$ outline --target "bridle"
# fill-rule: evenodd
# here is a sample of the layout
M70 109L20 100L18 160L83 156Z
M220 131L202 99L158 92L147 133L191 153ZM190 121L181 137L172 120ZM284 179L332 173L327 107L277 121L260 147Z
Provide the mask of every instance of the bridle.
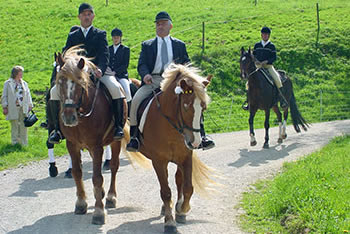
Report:
M255 66L254 66L254 70L247 75L247 79L249 79L249 77L250 77L255 73L261 69L259 68ZM250 64L254 64L253 60L252 62L251 60ZM245 55L246 57L248 56L246 55ZM253 66L249 66L252 67L253 67ZM249 56L251 56L250 54ZM247 69L248 71L248 68Z
M85 114L80 111L80 110L82 103L85 92L86 93L85 89L81 86L82 91L78 102L76 103L65 103L63 104L63 108L72 108L76 109L77 113L79 117L89 117L93 112L95 105L100 84L100 82L98 79L96 86L96 88L93 101L91 108L89 112Z
M177 97L176 114L177 119L177 123L174 123L168 116L163 113L160 107L160 103L158 97L160 93L155 94L154 92L155 100L156 98L157 107L161 114L179 133L184 136L184 130L186 129L192 132L200 132L200 129L196 129L189 126L184 122L182 113L181 104L181 99L182 95L187 95L185 94L179 94Z

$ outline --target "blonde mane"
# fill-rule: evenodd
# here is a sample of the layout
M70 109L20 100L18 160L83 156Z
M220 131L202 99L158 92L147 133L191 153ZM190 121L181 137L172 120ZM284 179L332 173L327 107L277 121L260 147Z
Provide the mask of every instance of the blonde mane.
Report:
M92 60L81 55L79 55L85 52L85 50L79 47L79 45L70 48L63 53L64 65L59 70L57 74L56 85L60 79L65 78L69 79L81 86L87 91L89 86L92 84L90 77L90 72L96 68L96 66L89 60ZM80 59L84 59L85 63L85 65L83 69L79 69L77 65L79 64Z
M161 83L161 90L164 92L170 87L173 82L178 81L176 85L177 85L180 80L183 79L188 79L192 81L193 85L192 87L196 95L199 99L207 104L209 103L210 99L208 95L207 94L206 89L202 83L206 79L199 75L200 71L200 70L196 68L191 66L191 64L184 65L171 63L168 67L164 72L163 75L164 79Z

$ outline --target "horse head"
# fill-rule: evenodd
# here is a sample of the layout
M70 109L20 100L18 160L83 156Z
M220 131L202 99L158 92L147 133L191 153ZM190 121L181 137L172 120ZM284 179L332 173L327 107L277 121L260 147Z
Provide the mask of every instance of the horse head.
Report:
M82 56L77 55L82 50L76 47L72 47L72 48L65 52L64 55L58 53L56 60L59 66L57 74L56 85L59 91L60 100L61 104L61 115L64 125L71 127L78 125L78 113L83 112L84 108L84 100L88 95L88 88L91 82L89 77L90 71L92 64L89 60Z
M206 79L198 75L198 70L192 67L180 65L172 65L169 70L167 70L164 76L165 80L172 75L176 77L175 87L172 87L174 91L172 91L178 101L177 120L180 126L178 131L181 132L184 137L186 147L192 150L198 147L201 141L200 130L200 125L202 112L206 109L209 101L209 97L206 92L206 88L210 83L212 76L208 76ZM162 85L163 93L167 85L165 81Z
M240 75L241 79L247 79L249 78L249 74L256 69L255 62L254 63L255 59L254 56L252 53L250 47L247 52L242 46L241 50L240 63Z

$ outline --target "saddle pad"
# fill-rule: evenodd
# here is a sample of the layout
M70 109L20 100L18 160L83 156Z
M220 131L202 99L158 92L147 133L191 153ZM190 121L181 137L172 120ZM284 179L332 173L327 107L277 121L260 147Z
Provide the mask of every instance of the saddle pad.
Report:
M143 130L146 119L150 106L152 103L154 99L154 96L149 102L146 107L143 113L142 112L141 120L140 120L138 128L139 128L140 133L143 133Z

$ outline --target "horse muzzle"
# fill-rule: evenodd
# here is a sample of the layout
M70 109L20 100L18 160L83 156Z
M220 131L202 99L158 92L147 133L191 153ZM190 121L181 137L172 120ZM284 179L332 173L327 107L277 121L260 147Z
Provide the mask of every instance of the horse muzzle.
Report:
M78 125L78 118L76 110L71 108L66 108L62 113L62 119L65 126L69 127L73 127Z

